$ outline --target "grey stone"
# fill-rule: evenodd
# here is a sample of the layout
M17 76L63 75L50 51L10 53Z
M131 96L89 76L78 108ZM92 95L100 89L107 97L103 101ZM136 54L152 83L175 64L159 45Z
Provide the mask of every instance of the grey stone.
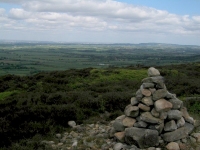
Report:
M192 143L196 143L197 142L195 138L190 136L190 138L189 136L190 140Z
M62 143L58 143L57 146L62 146L64 144Z
M149 147L156 146L159 144L159 135L158 131L154 130L149 130L147 129L144 137L144 141L143 144L145 148Z
M182 116L182 112L181 112L178 110L169 110L168 113L168 119L171 120L175 119L176 120L180 120Z
M116 143L113 148L115 150L122 150L124 146L122 143Z
M193 133L192 135L195 139L196 137L196 139L199 144L200 140L200 133Z
M180 117L182 118L178 120L177 123L177 128L183 127L185 125L185 121L183 117Z
M139 108L136 106L132 106L131 104L127 106L126 105L125 111L125 115L129 117L137 117L139 114Z
M161 81L156 84L156 89L163 89L167 90L166 86L165 86L164 82Z
M160 113L159 118L163 120L167 118L168 112L163 111L161 112Z
M158 114L160 113L156 111L154 107L151 111L151 113L153 116L158 118L160 114Z
M164 82L164 78L161 76L158 76L154 77L148 77L142 80L142 83L155 83Z
M148 76L151 77L156 76L160 76L160 72L156 69L154 67L150 67L148 70Z
M167 142L171 142L180 140L181 139L186 138L188 136L188 132L185 127L182 127L174 131L165 133L164 135L163 133L163 140Z
M172 120L170 121L166 123L165 122L164 131L173 131L177 129L177 126L174 120Z
M169 92L168 91L165 97L168 99L175 99L176 98L176 94L173 94Z
M169 99L169 102L171 102L173 106L172 109L179 109L183 106L183 102L177 98L172 98L174 99Z
M190 123L193 124L194 124L194 119L191 117L190 116L188 112L187 113L187 108L186 107L182 107L180 110L182 113L183 118L184 116L185 121Z
M186 138L182 138L184 139L181 139L182 143L187 143L187 139Z
M134 127L145 128L146 128L148 124L147 123L143 121L138 121L140 122L136 122L134 125Z
M156 150L156 148L154 147L151 147L147 148L147 150Z
M124 131L125 128L121 120L116 120L113 124L114 129L119 132Z
M189 123L194 124L194 119L191 117L187 117L189 118L185 118L185 121Z
M59 133L55 135L57 136L56 137L59 139L61 139L62 135Z
M179 145L179 144L175 142L171 142L167 144L166 147L167 150L180 150Z
M143 83L142 86L143 84L143 88L147 89L152 88L154 88L154 84L152 83Z
M70 134L72 137L77 138L78 137L78 133L77 133L73 131L71 131Z
M55 142L53 141L49 141L48 144L55 144Z
M191 124L186 122L184 126L186 131L187 131L188 134L191 134L194 129L194 125Z
M146 111L150 111L150 107L140 103L138 106L141 110Z
M163 130L164 126L164 122L158 125L152 125L154 124L150 125L149 126L148 128L153 130L157 130L160 134Z
M151 91L147 89L144 89L142 85L140 89L142 94L143 95L147 97L151 96Z
M68 121L68 125L73 128L76 126L76 122L74 121Z
M133 106L138 104L140 102L135 98L137 97L132 97L131 100L131 105L133 105Z
M152 106L154 104L152 98L153 97L145 97L140 101L143 103L148 106Z
M122 120L127 116L124 115L120 115L122 116L118 116L115 120Z
M125 117L127 118L124 118L122 122L123 124L123 126L128 127L133 127L134 123L135 125L136 119L129 117Z
M172 108L172 104L164 99L161 99L157 100L154 104L155 108L157 112L167 111L171 109Z
M113 138L115 133L118 132L113 128L115 127L111 127L109 131L109 137L112 138Z
M115 137L118 141L123 142L124 142L125 134L124 130L123 132L118 132L114 134Z
M153 94L153 100L155 101L165 97L167 94L167 90L163 89L158 89L160 90L156 90Z
M162 120L158 118L153 117L151 113L149 112L145 112L141 114L140 119L145 122L154 124L158 124L162 123Z
M200 125L200 120L194 120L194 125L195 127L199 127Z
M149 88L149 89L153 95L153 93L157 90L154 88Z
M154 130L146 129L144 129L133 127L129 128L126 128L125 131L125 135L127 138L128 139L132 139L132 144L130 145L134 145L136 144L141 148L145 148L155 146L159 143L159 140L158 131Z
M136 92L136 98L139 102L143 97L143 95L140 89Z
M72 145L73 149L76 149L78 144L78 141L76 140L74 140Z
M136 116L136 119L138 122L142 120L141 119L139 115L137 118Z
M155 125L155 129L160 133L163 131L164 127L164 122L158 125Z

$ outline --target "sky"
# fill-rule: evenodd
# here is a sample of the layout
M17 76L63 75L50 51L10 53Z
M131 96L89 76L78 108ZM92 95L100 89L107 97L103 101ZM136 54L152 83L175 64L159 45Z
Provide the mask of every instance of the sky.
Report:
M164 43L187 45L200 45L200 0L138 0L0 0L0 40L16 40L39 41L71 42L96 43Z

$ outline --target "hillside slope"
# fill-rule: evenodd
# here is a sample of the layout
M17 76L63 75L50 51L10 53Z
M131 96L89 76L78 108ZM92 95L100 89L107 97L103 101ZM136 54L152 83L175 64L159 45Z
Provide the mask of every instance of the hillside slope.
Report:
M23 77L11 75L0 76L0 119L1 123L0 134L0 146L2 147L11 145L12 143L24 138L30 138L37 134L45 135L52 134L66 128L68 120L74 120L78 123L82 123L82 122L107 111L111 113L110 119L114 118L124 111L125 106L129 103L130 99L134 94L140 85L142 79L146 77L146 73L147 67L128 67L124 68L116 68L98 69L90 68L78 70L73 69L65 71L61 71L45 73L40 73L33 76L27 76ZM157 67L165 78L166 85L171 93L176 93L178 97L195 96L200 96L200 66L197 62L196 64L189 64ZM200 108L197 108L195 113L199 113Z

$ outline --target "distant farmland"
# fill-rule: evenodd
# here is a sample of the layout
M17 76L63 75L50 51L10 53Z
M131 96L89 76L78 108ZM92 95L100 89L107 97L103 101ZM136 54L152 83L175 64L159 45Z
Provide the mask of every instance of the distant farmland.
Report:
M53 71L57 70L78 69L91 67L96 68L118 67L134 65L154 66L161 65L176 64L196 62L200 62L200 47L196 46L185 46L165 44L56 44L26 43L16 43L8 44L2 43L4 44L0 44L0 75L10 74L21 75L29 75L37 73L43 71Z

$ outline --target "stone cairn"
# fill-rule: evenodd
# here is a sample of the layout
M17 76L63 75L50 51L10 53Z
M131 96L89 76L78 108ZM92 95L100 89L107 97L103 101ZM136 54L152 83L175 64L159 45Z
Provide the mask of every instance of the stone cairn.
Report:
M148 69L148 77L142 80L142 84L137 92L135 97L131 98L131 103L126 107L124 113L126 114L116 118L113 124L114 133L114 137L120 142L125 143L129 145L134 145L140 148L144 148L164 146L170 143L175 143L187 138L191 133L194 129L194 119L188 114L187 109L183 106L183 102L177 98L175 94L171 94L167 89L164 83L164 78L160 76L160 72L152 67Z

